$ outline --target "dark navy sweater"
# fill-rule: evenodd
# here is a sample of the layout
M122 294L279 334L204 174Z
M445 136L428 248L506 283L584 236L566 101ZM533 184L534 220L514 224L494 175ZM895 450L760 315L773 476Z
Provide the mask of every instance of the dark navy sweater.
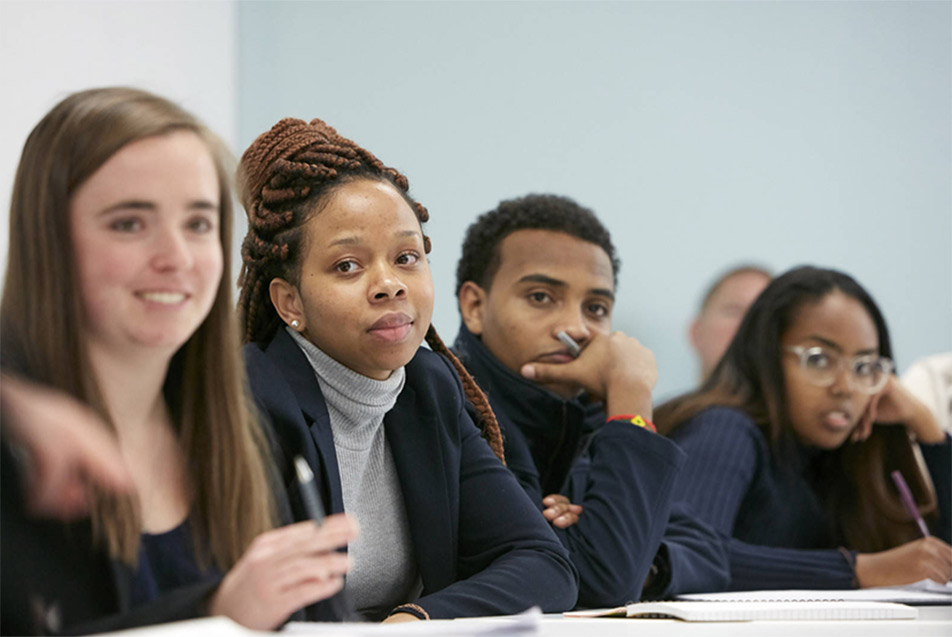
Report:
M676 496L689 502L696 513L726 537L730 537L729 546L732 590L769 589L846 589L855 587L853 568L838 546L842 543L818 495L813 461L822 451L798 446L785 463L778 463L763 433L747 415L733 408L717 407L705 410L675 430L671 436L690 457L679 477ZM940 507L940 534L947 542L952 468L952 445L947 434L944 444L919 445L937 491Z
M685 457L671 441L624 421L607 422L602 403L565 399L510 371L463 325L453 347L488 397L504 434L507 465L540 509L543 496L559 492L584 508L577 524L556 532L579 572L579 606L619 605L645 596L664 597L680 593L721 590L727 585L727 557L724 545L710 527L695 521L680 504L672 506L671 494L676 477ZM653 561L666 571L649 592L641 589Z

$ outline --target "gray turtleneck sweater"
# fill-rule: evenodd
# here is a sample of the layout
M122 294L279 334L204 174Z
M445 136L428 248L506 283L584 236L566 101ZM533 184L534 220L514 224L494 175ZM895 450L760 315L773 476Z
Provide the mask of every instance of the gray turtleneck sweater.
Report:
M339 467L345 511L356 518L360 525L360 536L347 547L353 564L346 579L346 588L357 612L365 619L376 621L386 616L394 607L416 599L422 588L415 562L406 511L398 477L383 425L384 415L394 406L405 382L405 371L402 367L394 371L388 379L380 381L361 375L334 360L292 329L286 328L313 367L328 408Z

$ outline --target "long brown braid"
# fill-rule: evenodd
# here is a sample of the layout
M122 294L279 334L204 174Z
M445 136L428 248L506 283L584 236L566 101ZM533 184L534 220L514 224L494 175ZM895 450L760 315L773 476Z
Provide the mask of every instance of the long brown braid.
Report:
M298 119L284 118L255 140L242 156L238 171L239 194L248 216L248 230L242 245L243 264L239 280L241 290L238 307L246 342L265 342L271 339L282 322L270 299L269 285L273 278L282 278L294 285L298 284L303 253L304 226L336 190L345 184L361 179L383 181L394 186L414 211L422 226L430 218L426 208L411 198L407 178L396 169L386 166L370 152L338 134L335 129L318 118L308 123ZM503 461L504 455L502 435L487 398L458 358L446 346L431 324L424 338L432 350L448 357L462 381L467 398L478 412L481 432L495 454ZM431 247L430 238L424 234L424 250L429 254Z

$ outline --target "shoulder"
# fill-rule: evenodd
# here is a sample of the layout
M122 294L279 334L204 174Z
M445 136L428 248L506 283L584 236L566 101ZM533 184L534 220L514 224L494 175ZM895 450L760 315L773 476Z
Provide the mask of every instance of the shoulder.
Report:
M686 450L705 449L719 449L726 446L746 448L766 452L768 443L761 430L749 416L736 408L728 407L712 407L702 411L676 429L670 436Z
M279 360L272 356L267 345L251 343L243 346L242 351L250 394L259 410L270 420L277 418L295 418L299 416L301 407L296 393L288 375L290 373L287 367L293 361Z
M432 395L441 401L452 401L455 408L462 411L465 407L462 383L452 363L444 356L421 346L405 368L407 386L411 387L416 391Z

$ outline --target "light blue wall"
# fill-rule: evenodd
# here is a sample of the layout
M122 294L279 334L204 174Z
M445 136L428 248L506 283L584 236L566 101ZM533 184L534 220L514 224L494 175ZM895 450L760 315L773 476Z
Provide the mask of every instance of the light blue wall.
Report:
M437 294L435 324L447 341L455 337L458 321L453 292L455 265L463 232L476 215L506 198L537 190L566 194L593 208L611 230L623 257L615 325L653 348L661 369L657 397L667 397L692 385L696 370L684 333L700 292L718 270L737 260L762 262L779 271L804 261L842 268L857 277L881 303L890 323L901 369L916 357L952 348L952 7L948 2L735 3L467 2L306 3L239 2L239 144L241 148L283 116L320 117L409 175L413 194L431 210L432 261Z

